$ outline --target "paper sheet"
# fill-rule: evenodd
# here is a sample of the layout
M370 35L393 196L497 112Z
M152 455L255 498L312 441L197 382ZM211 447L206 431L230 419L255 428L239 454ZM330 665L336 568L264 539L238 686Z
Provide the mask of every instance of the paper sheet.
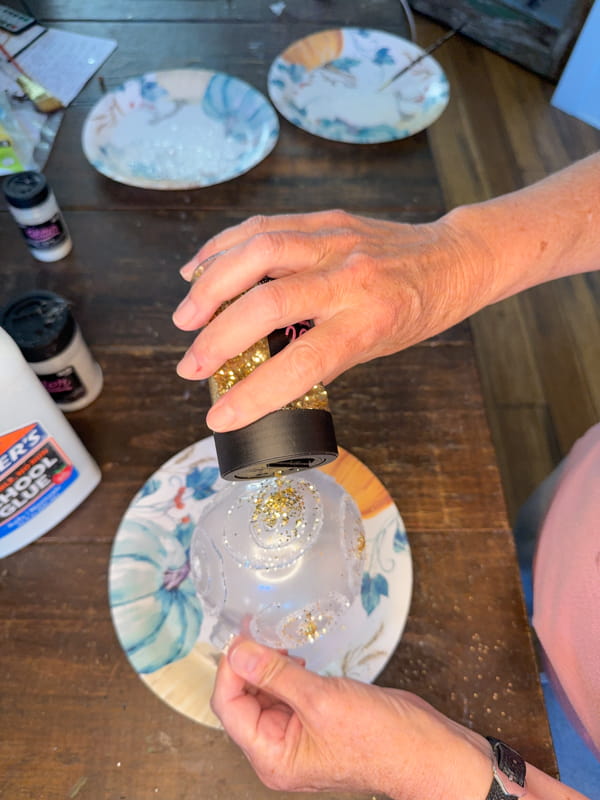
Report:
M10 55L15 56L19 54L23 49L46 31L46 29L40 25L36 24L21 33L17 35L8 33L4 31L0 32L0 43Z
M79 93L92 75L96 72L117 46L116 41L83 35L53 28L49 28L17 57L18 63L26 73L62 102L63 106L67 107ZM15 67L2 60L0 74L0 90L5 89L12 93L23 94L15 82L19 74Z
M53 28L48 31L19 56L19 64L31 77L43 85L45 89L60 100L65 107L76 97L92 75L96 72L116 47L116 41L86 36Z

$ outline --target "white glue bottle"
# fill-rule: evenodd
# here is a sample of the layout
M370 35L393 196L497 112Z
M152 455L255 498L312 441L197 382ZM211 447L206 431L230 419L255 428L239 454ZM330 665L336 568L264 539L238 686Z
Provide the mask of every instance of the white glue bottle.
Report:
M10 554L38 538L55 526L81 503L99 483L101 476L100 470L64 416L25 360L18 346L4 329L0 327L0 367L4 389L0 394L0 558Z

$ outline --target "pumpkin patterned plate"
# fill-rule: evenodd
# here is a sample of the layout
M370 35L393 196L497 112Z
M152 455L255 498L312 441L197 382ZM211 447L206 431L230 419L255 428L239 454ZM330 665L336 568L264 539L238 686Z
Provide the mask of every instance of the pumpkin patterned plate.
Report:
M441 115L449 100L449 84L443 70L434 58L427 56L386 88L382 89L386 81L425 52L418 45L388 32L358 28L343 28L318 32L293 43L270 65L268 89L271 100L282 115L296 126L320 137L337 141L362 144L386 142L406 138L427 127Z
M86 117L82 133L82 146L87 159L99 172L116 181L129 185L160 190L185 189L214 185L234 178L246 172L265 158L275 146L280 131L276 111L260 92L242 80L222 73L198 69L181 69L147 74L129 79L124 84L105 94Z
M229 484L219 476L213 438L208 437L183 450L159 468L136 494L122 520L114 540L109 569L109 598L114 625L120 642L130 662L145 683L171 707L200 723L217 728L219 724L209 707L219 653L209 640L216 621L201 605L190 576L189 551L193 531L205 504L215 492ZM326 674L351 677L368 683L377 678L399 642L408 614L412 589L412 562L404 525L397 509L384 487L367 467L342 448L337 459L321 469L333 477L353 497L361 513L366 534L366 558L360 594L334 630L328 633L339 656L322 671ZM307 644L300 654L306 655Z

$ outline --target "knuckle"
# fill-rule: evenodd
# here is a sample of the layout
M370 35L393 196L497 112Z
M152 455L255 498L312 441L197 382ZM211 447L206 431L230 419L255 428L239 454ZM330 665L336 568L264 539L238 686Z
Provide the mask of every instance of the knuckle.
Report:
M284 282L275 280L262 285L263 305L262 313L264 320L274 326L278 324L279 320L286 319L290 311L290 300L289 293Z
M323 353L311 343L309 336L308 334L299 338L293 344L288 346L287 370L292 380L309 388L309 383L313 383L319 380L325 374L325 358Z
M265 258L269 262L278 260L284 251L285 247L286 233L279 231L262 231L255 234L253 238L253 245L258 247Z
M343 209L337 208L331 210L327 213L330 220L333 223L338 227L346 228L347 227L351 227L353 219L353 215Z
M244 229L248 233L252 235L259 233L266 229L269 219L269 217L265 215L253 215L240 224L240 228Z

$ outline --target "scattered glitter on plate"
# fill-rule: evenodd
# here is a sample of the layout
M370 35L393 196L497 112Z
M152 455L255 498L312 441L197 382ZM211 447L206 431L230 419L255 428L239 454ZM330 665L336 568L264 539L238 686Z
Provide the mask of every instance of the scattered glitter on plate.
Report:
M277 115L267 99L256 89L238 78L207 70L186 69L151 73L129 79L121 86L105 94L90 112L83 125L82 146L87 159L102 174L124 184L153 189L183 189L214 185L234 178L246 172L265 158L276 144L279 132Z

